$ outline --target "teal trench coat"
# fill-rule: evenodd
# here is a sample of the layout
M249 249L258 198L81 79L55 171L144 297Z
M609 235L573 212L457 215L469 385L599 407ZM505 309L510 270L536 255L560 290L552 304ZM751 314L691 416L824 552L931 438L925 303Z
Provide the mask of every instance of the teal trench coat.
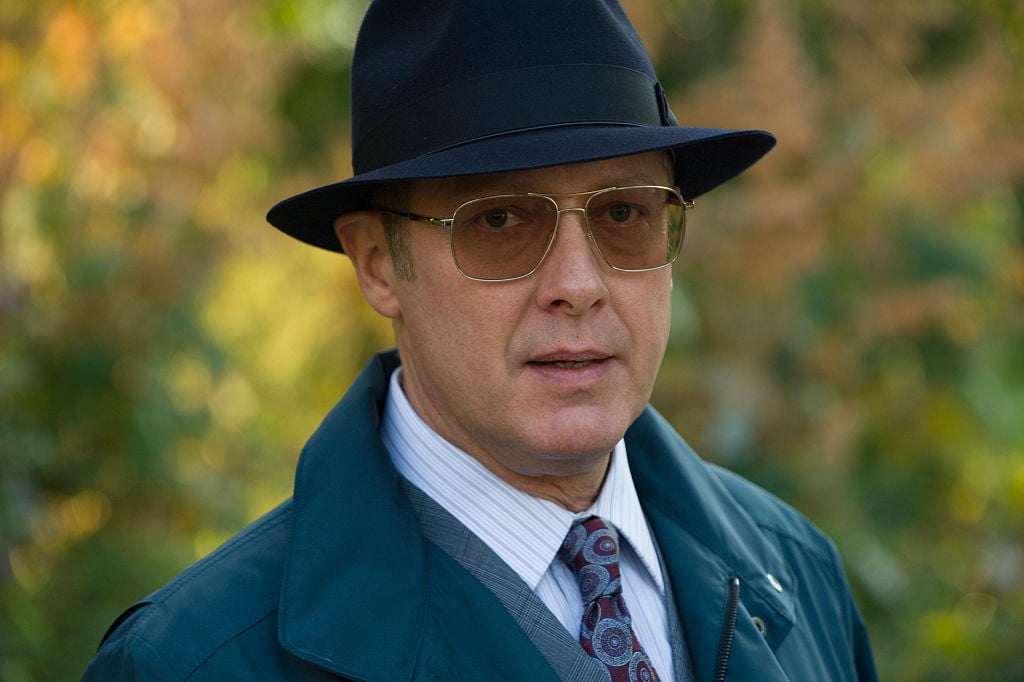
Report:
M556 680L556 675L495 596L445 553L425 539L377 432L391 373L398 360L392 351L373 360L307 443L298 466L293 497L122 615L111 627L83 679L90 681L239 680ZM652 408L648 408L625 435L637 492L663 555L697 679L829 682L877 679L867 635L832 542L790 507L732 473L703 462Z

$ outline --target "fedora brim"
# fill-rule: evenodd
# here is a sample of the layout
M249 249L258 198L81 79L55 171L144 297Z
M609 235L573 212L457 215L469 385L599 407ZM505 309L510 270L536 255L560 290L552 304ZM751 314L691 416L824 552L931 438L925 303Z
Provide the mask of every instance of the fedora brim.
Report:
M775 137L766 131L676 127L648 127L625 125L589 125L552 127L490 137L431 153L361 174L349 179L307 191L277 203L267 214L267 221L287 234L304 242L330 251L343 252L332 225L338 216L366 208L380 187L393 182L525 170L607 159L652 151L673 149L676 157L675 181L685 199L694 199L744 171L768 152L776 143Z

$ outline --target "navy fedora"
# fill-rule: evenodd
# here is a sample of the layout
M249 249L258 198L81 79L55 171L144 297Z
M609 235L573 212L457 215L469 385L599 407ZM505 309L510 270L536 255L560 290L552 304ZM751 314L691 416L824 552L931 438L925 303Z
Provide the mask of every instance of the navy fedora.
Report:
M266 216L271 225L304 242L330 250L342 251L332 226L338 215L365 208L380 187L391 182L541 168L669 149L676 151L675 181L684 197L691 200L747 169L775 145L775 136L759 130L731 130L680 126L670 110L646 50L623 10L614 0L374 0L367 12L358 35L351 71L353 177L290 197L276 204Z

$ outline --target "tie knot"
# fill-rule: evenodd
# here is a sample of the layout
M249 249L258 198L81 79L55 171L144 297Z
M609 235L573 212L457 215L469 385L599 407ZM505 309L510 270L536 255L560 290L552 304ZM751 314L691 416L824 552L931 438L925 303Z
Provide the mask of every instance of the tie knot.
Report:
M591 517L583 521L576 522L569 531L558 553L559 558L568 565L577 579L584 603L588 603L600 597L617 595L621 592L620 575L618 560L618 535L614 528L608 526L599 517Z

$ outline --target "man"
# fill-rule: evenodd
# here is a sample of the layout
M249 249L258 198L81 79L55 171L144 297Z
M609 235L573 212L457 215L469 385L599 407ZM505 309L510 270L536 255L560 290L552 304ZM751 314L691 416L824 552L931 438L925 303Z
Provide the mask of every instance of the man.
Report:
M793 510L737 476L703 463L647 403L668 339L672 263L679 252L690 200L747 168L775 144L769 133L686 128L676 125L645 51L621 9L610 0L516 2L377 0L363 22L352 70L354 178L287 199L270 210L269 222L303 241L349 255L368 304L393 321L398 349L373 360L305 446L293 498L126 613L113 625L85 677L90 680L356 679L361 680L871 680L876 676L866 635L832 543Z

